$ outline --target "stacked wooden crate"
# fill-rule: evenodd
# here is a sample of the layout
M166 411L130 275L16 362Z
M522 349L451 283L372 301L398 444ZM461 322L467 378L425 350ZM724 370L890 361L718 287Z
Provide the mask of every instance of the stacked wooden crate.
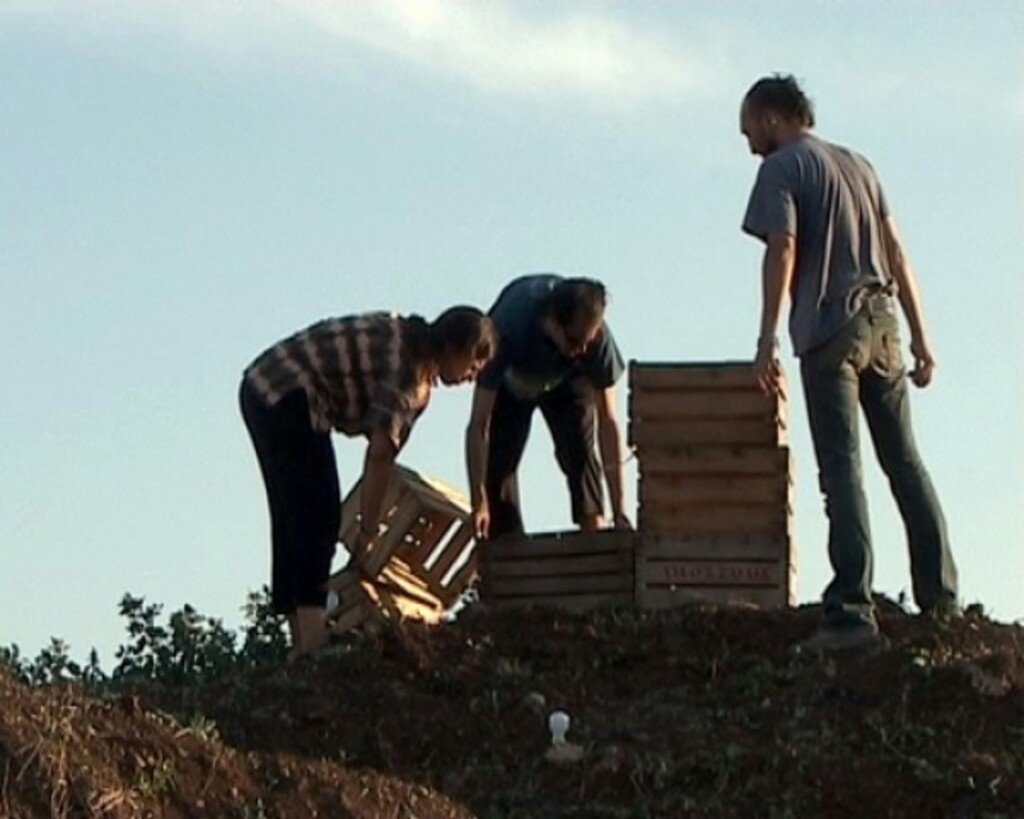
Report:
M663 607L694 600L778 606L793 603L795 555L792 544L792 461L787 444L785 382L779 394L767 395L759 388L751 364L731 362L674 364L630 362L629 436L638 458L639 537L635 578L637 601L642 607Z
M333 629L337 632L348 630L383 612L392 617L412 617L435 623L455 603L478 570L468 502L456 489L396 464L381 506L380 533L373 543L364 565L367 578L360 578L353 567L349 566L333 575L328 584L340 602L332 613ZM360 525L361 482L353 488L343 503L339 539L346 547L354 544Z
M585 610L603 606L632 606L634 594L634 545L632 532L601 531L593 533L570 532L500 537L482 547L481 585L480 590L481 600L495 608L549 606L572 610Z

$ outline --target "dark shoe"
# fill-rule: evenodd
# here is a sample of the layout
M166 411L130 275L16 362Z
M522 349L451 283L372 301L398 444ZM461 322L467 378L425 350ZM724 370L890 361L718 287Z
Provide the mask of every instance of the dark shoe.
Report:
M797 644L795 648L799 652L823 652L885 647L886 639L880 635L876 626L866 623L861 625L841 627L829 626L821 626L813 636Z

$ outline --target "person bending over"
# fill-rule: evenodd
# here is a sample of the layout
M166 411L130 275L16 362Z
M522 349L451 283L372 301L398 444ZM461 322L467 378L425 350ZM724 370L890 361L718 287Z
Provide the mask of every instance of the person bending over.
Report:
M315 651L328 638L325 618L326 588L340 523L340 488L330 431L367 439L360 496L359 537L351 552L358 566L377 532L382 501L395 459L425 407L436 384L454 385L473 379L495 353L497 339L491 320L476 308L460 306L445 311L434 321L379 312L323 320L268 348L245 369L240 388L241 411L257 455L269 503L272 547L271 600L274 612L287 616L294 658Z

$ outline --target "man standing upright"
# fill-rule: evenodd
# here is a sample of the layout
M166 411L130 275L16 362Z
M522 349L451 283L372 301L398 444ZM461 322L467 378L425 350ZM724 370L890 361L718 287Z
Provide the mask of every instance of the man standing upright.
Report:
M518 499L516 473L527 442L533 412L539 408L552 434L557 462L567 480L573 520L586 532L603 526L603 501L602 466L610 497L614 525L618 528L631 526L624 510L620 430L616 416L614 385L624 371L623 359L604 319L606 292L600 281L537 273L515 279L502 290L490 313L499 337L498 354L478 376L465 444L475 535L480 539L524 531ZM600 448L601 462L597 461L596 444Z
M748 91L741 105L740 126L752 153L763 157L743 222L744 231L764 241L762 311L755 366L762 388L774 391L780 378L776 329L787 291L792 302L788 328L797 357L829 525L828 548L834 575L823 594L823 618L817 633L804 644L807 648L830 649L876 643L879 639L871 594L873 559L868 513L861 472L858 405L863 409L879 461L887 477L907 531L915 603L925 612L940 615L958 613L957 577L941 506L917 450L911 427L907 377L921 388L931 383L935 362L925 326L917 282L874 170L860 154L815 137L813 106L793 77L776 75L758 80ZM900 351L898 301L909 327L913 369L906 373Z

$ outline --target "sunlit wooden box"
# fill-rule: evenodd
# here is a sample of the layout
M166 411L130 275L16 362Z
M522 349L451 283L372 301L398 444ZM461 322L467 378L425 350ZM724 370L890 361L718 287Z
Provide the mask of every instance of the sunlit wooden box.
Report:
M634 606L634 533L605 530L595 533L561 532L516 536L504 536L481 546L480 600L491 608L518 608L547 606L571 610L587 610L603 606Z
M750 363L726 362L679 364L633 362L629 371L629 439L638 460L638 522L641 532L685 536L749 533L790 536L792 532L793 464L787 441L787 409L785 382L780 393L768 396L758 386Z
M347 630L382 612L393 617L411 617L434 623L455 604L477 572L469 504L463 495L453 488L396 463L382 506L380 532L366 561L366 571L372 581L361 580L350 566L334 574L328 582L329 589L338 597L338 605L331 614L334 630L338 632ZM360 526L359 516L361 485L357 483L343 502L339 539L344 546L354 543Z

